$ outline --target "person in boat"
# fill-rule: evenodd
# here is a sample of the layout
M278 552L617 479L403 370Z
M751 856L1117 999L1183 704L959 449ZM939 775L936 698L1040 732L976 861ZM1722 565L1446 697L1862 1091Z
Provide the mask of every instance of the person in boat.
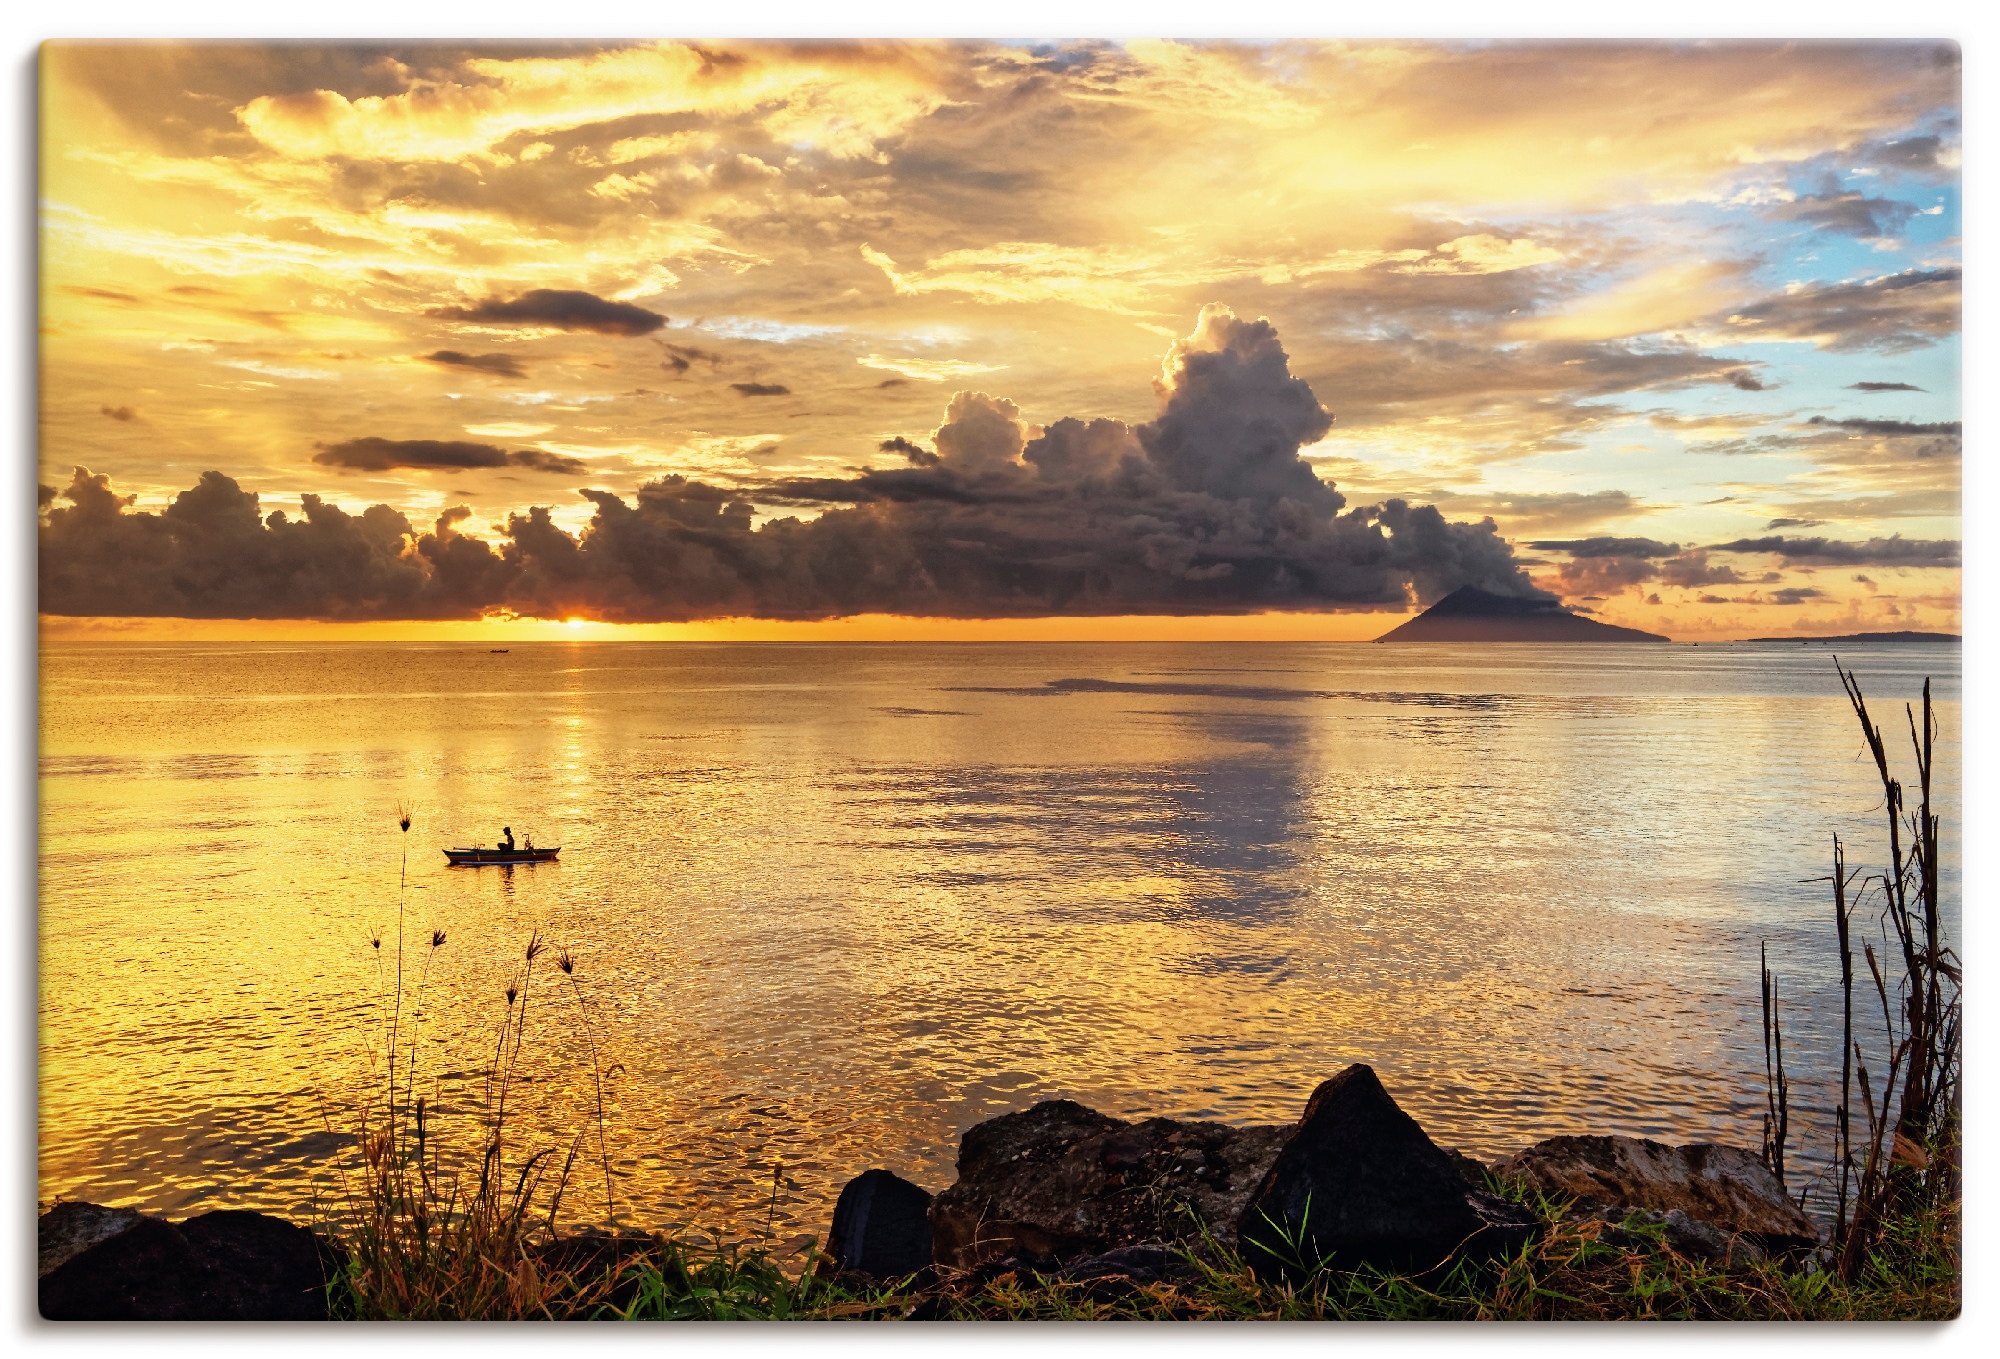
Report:
M503 827L504 841L498 843L496 848L507 853L515 853L515 842L511 827Z

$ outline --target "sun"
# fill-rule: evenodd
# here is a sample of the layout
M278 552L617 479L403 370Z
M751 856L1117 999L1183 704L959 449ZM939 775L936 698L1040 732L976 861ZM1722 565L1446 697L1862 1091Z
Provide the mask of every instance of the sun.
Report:
M564 622L567 626L573 628L580 628L586 626L588 620L578 617L565 618Z

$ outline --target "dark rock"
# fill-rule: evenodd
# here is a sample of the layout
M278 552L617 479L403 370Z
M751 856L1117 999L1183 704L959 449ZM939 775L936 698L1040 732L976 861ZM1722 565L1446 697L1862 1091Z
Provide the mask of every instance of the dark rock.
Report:
M50 1320L324 1320L328 1314L326 1284L340 1265L331 1248L307 1229L255 1212L225 1211L206 1214L177 1225L153 1217L90 1205L61 1205L39 1222L40 1260L53 1262L39 1279L38 1300L43 1317Z
M566 1275L582 1284L611 1277L612 1283L600 1299L615 1308L626 1308L638 1297L638 1279L623 1276L628 1265L653 1256L662 1245L661 1238L638 1231L610 1232L592 1227L539 1244L532 1252L536 1265L548 1275Z
M53 1321L170 1320L213 1320L206 1264L176 1226L161 1219L141 1215L136 1222L73 1255L39 1279L38 1308L44 1319Z
M926 1190L879 1167L854 1178L843 1189L837 1201L828 1238L827 1253L833 1269L886 1280L916 1274L932 1265L932 1233L929 1216L932 1197Z
M277 1321L324 1320L328 1315L327 1284L337 1266L329 1248L310 1230L258 1212L228 1210L199 1215L180 1224L181 1234L205 1264L209 1276L210 1318Z
M1770 1258L1767 1252L1748 1235L1732 1235L1709 1223L1696 1221L1679 1209L1664 1213L1646 1209L1624 1208L1603 1210L1578 1208L1564 1219L1586 1229L1594 1225L1596 1238L1607 1244L1624 1249L1640 1249L1648 1244L1644 1235L1629 1229L1639 1224L1661 1227L1664 1244L1675 1253L1694 1259L1719 1263L1729 1268Z
M1069 1282L1115 1276L1150 1282L1164 1277L1172 1258L1168 1249L1163 1245L1142 1244L1123 1247L1076 1261L1061 1270L1057 1276Z
M1312 1095L1297 1128L1246 1205L1238 1231L1245 1259L1259 1275L1297 1277L1321 1265L1346 1271L1366 1266L1421 1275L1460 1257L1480 1258L1509 1251L1531 1239L1539 1224L1518 1206L1467 1185L1457 1164L1388 1095L1370 1067L1356 1064L1321 1085Z
M1246 1127L1155 1118L1132 1123L1105 1116L1072 1101L1056 1100L979 1124L963 1135L956 1182L934 1199L929 1213L937 1263L961 1269L1010 1258L1029 1268L1049 1270L1078 1259L1133 1245L1188 1240L1205 1228L1230 1242L1244 1202L1273 1159L1288 1130L1277 1127Z
M1455 1149L1440 1148L1458 1170L1461 1177L1470 1187L1484 1191L1489 1188L1489 1173L1484 1163Z
M1820 1241L1816 1224L1788 1199L1774 1176L1753 1152L1725 1145L1700 1143L1674 1147L1645 1139L1613 1136L1563 1136L1546 1140L1493 1164L1496 1173L1517 1177L1547 1194L1570 1196L1583 1205L1620 1209L1640 1209L1662 1214L1681 1213L1694 1222L1711 1224L1726 1236L1745 1235L1767 1252L1809 1249Z
M56 1205L38 1220L38 1278L43 1277L75 1256L137 1224L142 1215L130 1208L111 1208L88 1203L69 1202Z

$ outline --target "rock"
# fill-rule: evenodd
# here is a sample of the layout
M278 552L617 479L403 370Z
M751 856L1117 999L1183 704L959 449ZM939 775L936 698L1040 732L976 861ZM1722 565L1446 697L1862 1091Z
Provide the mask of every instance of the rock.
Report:
M1454 1164L1463 1180L1471 1187L1483 1191L1488 1188L1489 1175L1485 1164L1472 1157L1454 1149L1441 1147L1446 1157Z
M1278 1151L1287 1129L1154 1119L1132 1123L1106 1116L1072 1101L1058 1099L976 1125L961 1139L957 1182L936 1197L929 1212L936 1263L962 1269L1012 1257L1026 1267L1045 1270L1122 1247L1188 1240L1204 1227L1231 1243L1243 1203Z
M180 1223L179 1231L207 1267L213 1319L284 1321L326 1319L328 1315L327 1283L339 1267L330 1247L311 1230L259 1212L227 1210L204 1214Z
M1577 1209L1565 1219L1585 1228L1595 1225L1597 1239L1625 1250L1645 1246L1644 1237L1627 1229L1635 1223L1661 1226L1665 1244L1676 1253L1690 1258L1721 1263L1727 1268L1768 1259L1770 1255L1748 1235L1732 1235L1709 1223L1697 1221L1678 1209L1663 1213L1647 1209L1625 1208L1610 1210Z
M38 1220L38 1279L84 1251L136 1225L141 1219L141 1214L130 1208L110 1208L88 1203L58 1203Z
M1058 1277L1068 1281L1081 1281L1113 1277L1130 1279L1139 1282L1158 1282L1166 1277L1175 1259L1167 1246L1156 1244L1140 1244L1120 1248L1073 1262L1061 1270Z
M1245 1259L1260 1276L1298 1277L1321 1265L1346 1271L1365 1266L1423 1275L1459 1257L1478 1258L1517 1249L1539 1229L1535 1218L1520 1207L1466 1184L1459 1167L1386 1092L1370 1067L1357 1063L1316 1088L1296 1129L1245 1206L1238 1232Z
M38 1302L42 1318L52 1321L169 1320L213 1320L208 1273L203 1261L176 1226L161 1219L135 1214L137 1221L72 1255L39 1279Z
M1494 1172L1519 1178L1545 1193L1569 1196L1584 1205L1669 1214L1678 1211L1694 1222L1711 1224L1726 1235L1746 1235L1767 1252L1807 1249L1819 1243L1819 1231L1811 1219L1789 1200L1771 1172L1753 1152L1725 1145L1701 1143L1677 1146L1623 1136L1562 1136L1548 1139L1493 1164Z
M202 1215L179 1225L134 1212L89 1205L61 1205L40 1219L40 1261L54 1261L41 1276L37 1294L42 1317L51 1320L304 1320L327 1318L326 1282L340 1266L331 1249L309 1230L253 1211L223 1211Z
M854 1178L843 1189L835 1207L827 1245L828 1260L836 1271L857 1273L883 1280L913 1275L932 1265L932 1232L929 1215L933 1195L885 1169L876 1168Z
M660 1237L631 1229L614 1232L592 1227L542 1243L531 1249L536 1265L548 1275L566 1275L581 1284L610 1279L610 1285L599 1295L602 1302L618 1309L628 1308L638 1295L639 1279L625 1274L627 1266L653 1257L663 1244Z

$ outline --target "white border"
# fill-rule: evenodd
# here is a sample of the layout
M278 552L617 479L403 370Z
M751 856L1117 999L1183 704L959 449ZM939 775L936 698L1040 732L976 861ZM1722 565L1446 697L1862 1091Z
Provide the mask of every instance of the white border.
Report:
M18 3L5 17L7 198L4 226L12 267L0 274L9 325L4 330L13 484L24 493L34 478L33 87L37 44L55 37L334 38L897 36L1269 38L1283 36L1482 38L1955 38L1965 46L1967 242L1991 229L1992 35L1999 6L1935 0L1826 0L1821 4L1686 0L1663 6L1607 5L1600 0L1428 0L1420 6L1345 7L1250 0L1223 5L1182 0L1019 0L967 8L925 0L759 0L752 8L674 7L638 0L533 7L452 0L346 0L334 7L275 6L267 0L209 0L173 6L129 0L75 0L52 6ZM1995 1201L1990 1058L1995 1040L1977 985L1966 1010L1969 1041L1966 1318L1949 1326L1591 1325L1547 1326L1041 1326L1026 1334L1019 1327L679 1327L671 1332L516 1328L50 1327L33 1319L31 1272L34 1165L34 884L31 860L6 880L5 910L19 962L0 1055L0 1088L13 1094L14 1116L0 1119L0 1166L9 1171L0 1252L5 1327L18 1352L351 1350L524 1352L564 1341L620 1351L669 1345L682 1352L774 1353L955 1350L1009 1355L1024 1344L1091 1353L1209 1356L1220 1346L1272 1354L1459 1350L1623 1349L1754 1353L1915 1347L1937 1352L1995 1352L2000 1345L1990 1222ZM0 519L0 606L20 648L0 675L7 688L5 823L14 845L35 844L35 673L32 522L25 505ZM1995 556L1980 533L1965 533L1965 825L1970 832L1996 824L1989 759L2000 724L1992 712ZM1981 252L1968 248L1964 402L1969 435L1964 517L1968 526L2000 511L1991 467L1992 293ZM1975 977L1989 969L1988 858L1978 834L1967 833L1965 955Z

